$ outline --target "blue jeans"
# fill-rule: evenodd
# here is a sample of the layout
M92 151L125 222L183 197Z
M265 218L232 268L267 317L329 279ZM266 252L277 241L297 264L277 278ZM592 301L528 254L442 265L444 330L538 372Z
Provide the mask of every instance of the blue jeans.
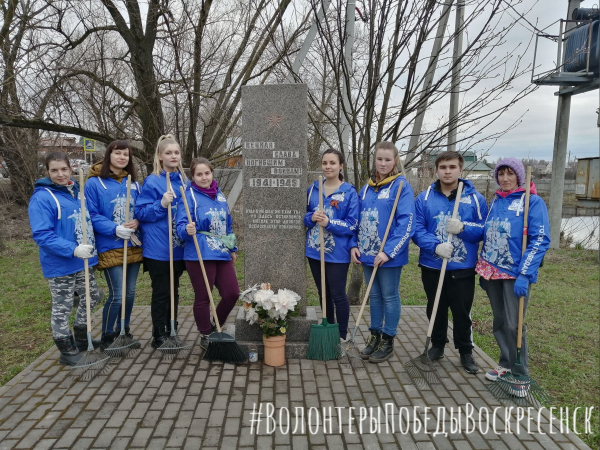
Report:
M390 267L380 266L377 271L370 293L370 303L371 323L370 330L385 334L392 337L396 335L401 313L401 304L399 292L399 286L402 267ZM362 266L366 282L368 286L374 267L363 264Z
M105 274L108 287L108 297L103 310L103 315L102 334L120 332L121 328L122 285L123 283L123 267L120 265L105 269ZM125 326L129 326L131 313L133 308L135 293L135 288L139 270L141 263L127 264L126 295L126 303Z

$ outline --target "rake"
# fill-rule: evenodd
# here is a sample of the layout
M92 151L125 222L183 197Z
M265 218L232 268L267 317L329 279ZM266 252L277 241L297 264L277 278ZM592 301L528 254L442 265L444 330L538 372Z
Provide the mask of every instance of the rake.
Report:
M173 237L172 210L171 203L168 204L168 226L170 277L170 335L166 340L157 350L159 354L168 359L179 358L186 358L192 346L183 340L177 335L175 317L174 271L173 262ZM166 173L167 191L172 191L169 171Z
M121 330L119 335L108 348L105 349L104 353L114 358L123 357L135 354L141 347L140 343L126 334L125 320L126 310L126 294L127 264L128 240L124 240L123 255L122 295L121 302ZM125 215L125 223L129 223L130 205L131 179L131 175L128 175L127 180L127 189Z
M415 384L422 387L425 384L442 384L433 362L428 355L428 350L435 321L448 262L448 258L443 258L437 289L428 329L427 334L424 351L421 355L405 363L404 367ZM452 218L456 220L463 188L463 183L459 182L458 184ZM451 244L453 235L448 233L447 238L447 242Z
M217 315L212 293L206 272L196 234L194 234L193 239L198 257L199 262L207 290L211 309L217 330L209 335L209 343L203 359L210 361L221 361L224 363L234 364L245 363L247 360L247 355L236 342L234 337L222 331ZM192 224L192 220L186 196L183 187L179 187L188 219L188 223Z
M529 375L522 375L524 372L521 359L522 334L524 315L524 297L520 297L519 302L518 325L516 360L512 373L508 372L492 383L487 385L488 389L497 399L512 400L519 404L548 404L553 401L552 397L534 380ZM527 169L523 232L522 255L525 253L527 247L528 225L529 207L530 201L531 165Z
M373 271L368 284L354 328L350 339L345 342L338 345L336 352L338 359L347 356L352 364L353 362L363 361L356 346L356 341L355 339L370 292L378 267L374 267ZM399 186L383 239L379 251L382 252L386 243L391 225L394 219L395 214L404 183L404 181L401 181Z
M92 379L94 376L105 373L108 369L107 364L110 357L94 350L91 332L91 304L89 278L89 268L88 259L84 258L85 287L86 301L86 313L87 331L88 349L77 363L71 370L71 376L79 378L85 381ZM87 245L87 218L85 205L84 186L84 179L83 170L79 170L79 193L81 205L80 209L82 232L82 243Z

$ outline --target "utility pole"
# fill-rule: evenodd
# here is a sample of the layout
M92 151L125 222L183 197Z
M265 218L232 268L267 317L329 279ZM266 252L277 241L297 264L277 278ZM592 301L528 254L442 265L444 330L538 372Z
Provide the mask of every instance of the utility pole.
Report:
M551 241L550 248L558 249L560 242L560 232L562 220L562 211L564 192L565 160L567 155L567 148L571 101L572 94L568 93L560 94L560 88L559 90L552 164L552 174L550 190L549 209L550 235ZM569 0L567 18L571 17L574 9L580 7L581 0ZM565 34L574 27L574 23L567 23L565 29ZM564 60L566 45L565 41L561 52ZM562 61L557 61L558 65L562 65ZM563 71L562 66L559 70Z
M409 150L406 155L405 160L406 162L405 166L411 164L415 157L415 154L419 144L423 122L428 102L428 98L435 73L440 52L443 41L445 31L449 18L449 13L454 0L446 0L442 11L429 61L428 68L424 78L422 90L419 99L419 104L416 115L411 134L411 138L409 144Z
M458 123L458 111L461 71L461 61L464 21L464 0L457 0L456 9L455 36L453 58L452 82L451 83L450 106L447 145L447 151L456 151L456 146Z

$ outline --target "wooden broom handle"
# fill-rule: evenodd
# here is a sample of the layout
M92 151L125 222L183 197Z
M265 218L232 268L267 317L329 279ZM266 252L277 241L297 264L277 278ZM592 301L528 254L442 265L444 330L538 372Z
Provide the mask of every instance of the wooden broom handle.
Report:
M443 283L448 262L448 258L443 258L443 260L439 278L430 321L428 329L427 336L429 338L431 337L436 316L439 304L439 300L441 296L441 292L443 287ZM461 180L458 184L452 218L455 219L457 218L463 187L463 183ZM453 235L448 233L446 242L451 243Z
M323 318L327 318L326 295L325 265L324 242L324 227L319 225L320 256L321 287L322 308ZM324 213L323 202L323 192L324 188L323 183L323 177L321 174L319 177L319 211Z
M172 201L168 206L168 231L169 253L170 286L170 299L171 321L175 321L174 290L174 268L173 257L172 216ZM172 191L170 180L170 172L166 172L166 178L167 192Z
M83 171L80 167L79 172L79 184L80 208L82 232L82 243L87 246L87 225L85 201L84 188L84 176ZM89 265L88 258L84 258L85 289L86 301L86 311L87 333L91 333L91 304L89 280Z
M522 257L527 249L528 241L527 243L528 231L528 221L530 198L531 172L531 166L527 166L525 202L524 211L524 218L522 248ZM522 341L522 332L524 317L524 301L525 297L520 297L519 301L518 324L517 349L521 349Z
M196 234L193 234L193 239L202 273L206 287L210 303L211 308L211 312L215 321L216 326L219 333L221 332L221 327L216 313L216 309L212 295L212 293L203 262L203 260L199 246ZM180 187L180 192L182 197L188 220L189 225L193 223L184 189L183 187Z
M126 311L126 300L125 302L126 294L127 267L128 240L124 240L123 257L122 289L122 298L121 315L121 319L125 319ZM130 204L131 180L131 175L128 175L127 180L125 218L125 224L129 222Z
M394 219L395 214L399 200L403 187L404 181L401 181L398 189L391 213L382 242L380 248L380 252L382 252L386 243L391 225ZM361 306L356 322L356 326L359 326L366 304L366 302L369 296L372 286L378 267L374 267L374 269L370 278Z

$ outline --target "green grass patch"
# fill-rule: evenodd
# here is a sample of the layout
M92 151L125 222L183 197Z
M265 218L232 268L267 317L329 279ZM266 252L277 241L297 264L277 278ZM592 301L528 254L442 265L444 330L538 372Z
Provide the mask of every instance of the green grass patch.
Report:
M537 284L533 287L526 318L530 351L530 375L556 399L556 406L581 407L600 406L600 376L598 368L600 360L600 335L598 329L600 318L600 299L598 253L591 250L561 250L548 251ZM7 382L53 345L50 328L51 298L47 282L42 276L36 245L31 241L12 241L7 244L7 250L0 254L0 271L3 275L3 288L0 296L0 386ZM492 315L487 295L477 286L473 309L474 335L476 344L495 360L499 357L499 351L492 333ZM403 268L400 290L403 305L425 305L426 301L417 264L418 256L416 247L411 244L409 265ZM140 272L136 295L136 305L149 305L151 296L149 274ZM185 272L180 281L180 305L192 305L195 295ZM317 289L307 267L307 301L309 305L318 305ZM244 255L241 251L235 265L241 289L245 288L243 273ZM593 448L600 448L600 435L581 436ZM598 430L600 425L596 408L592 421L593 430ZM103 276L98 276L99 285L106 293L106 283ZM214 294L216 302L220 299L215 288Z

